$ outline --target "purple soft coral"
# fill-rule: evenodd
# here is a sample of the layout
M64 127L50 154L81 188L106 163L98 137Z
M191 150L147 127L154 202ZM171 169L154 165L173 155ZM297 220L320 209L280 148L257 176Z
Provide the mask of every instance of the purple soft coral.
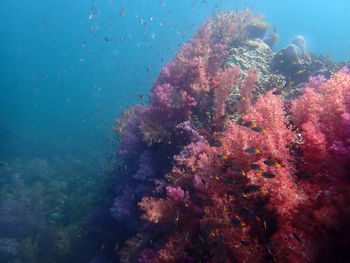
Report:
M121 221L127 220L130 215L132 212L133 207L132 205L134 197L134 194L131 188L127 186L125 186L123 191L121 195L115 199L113 206L111 209L111 212L113 216L116 220Z

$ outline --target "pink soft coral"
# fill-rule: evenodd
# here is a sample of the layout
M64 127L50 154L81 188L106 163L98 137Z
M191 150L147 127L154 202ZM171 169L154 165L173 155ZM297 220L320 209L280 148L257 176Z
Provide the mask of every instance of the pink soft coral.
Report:
M135 108L118 128L123 152L127 152L128 141L134 153L130 157L137 156L137 142L142 138L144 142L139 152L144 153L145 148L155 152L162 149L157 156L162 162L157 163L158 158L151 159L162 167L156 169L158 178L148 183L156 182L156 191L149 191L139 198L138 206L142 213L146 231L127 241L128 247L120 251L122 262L237 262L324 262L328 253L335 255L349 244L348 230L350 226L349 154L350 148L350 79L349 70L345 68L326 81L322 77L310 78L303 94L293 102L291 112L285 112L284 101L271 91L260 95L254 104L253 93L258 76L257 69L249 69L245 80L239 82L240 71L238 67L226 68L222 65L228 54L226 45L245 40L261 19L254 20L250 12L224 13L202 26L191 41L184 45L176 57L163 68L151 91L149 106ZM239 123L226 119L225 102L234 85L240 88L241 99L236 108L242 115ZM226 27L223 42L217 43L217 37ZM249 29L250 33L241 36L240 32ZM127 255L127 251L135 252L135 256ZM211 111L215 110L215 118L211 118ZM138 162L144 164L147 157ZM336 261L336 255L329 259Z
M214 101L216 109L215 116L216 120L219 120L225 113L225 102L232 89L232 88L238 81L240 74L241 74L239 66L235 66L235 67L228 68L223 72L219 74L217 83L215 80L216 86L214 92Z
M334 169L335 167L333 162L337 162L336 157L333 153L338 146L344 143L349 139L346 133L346 122L347 106L346 101L350 91L350 74L343 70L333 75L331 79L323 83L317 90L310 88L305 88L305 94L294 102L291 110L292 114L292 118L296 126L301 127L301 134L304 143L303 150L304 154L303 157L304 168L305 172L311 173L320 172L324 169L329 169L331 165Z
M175 158L177 165L173 167L172 172L166 176L173 186L167 186L168 200L172 202L174 207L169 214L174 216L175 210L181 217L181 226L186 229L190 226L192 230L188 231L189 235L195 234L194 229L202 229L200 236L210 244L217 242L224 242L229 252L228 258L240 258L242 262L261 261L266 255L260 251L267 245L258 240L267 238L266 228L277 223L282 229L290 221L298 206L306 198L298 190L293 179L290 174L295 170L288 148L293 138L292 133L287 127L284 117L282 100L270 92L260 98L257 102L244 117L246 121L252 121L268 130L264 132L256 132L247 127L241 126L233 122L229 122L221 140L222 147L212 147L203 141L191 143ZM216 255L215 262L226 260L214 246L211 252ZM262 161L274 159L278 167L267 167ZM269 180L258 174L262 172L274 173L275 178ZM244 150L251 147L261 149L254 154L248 153ZM185 196L184 188L188 189L193 185L196 190ZM252 163L258 164L262 171L257 171L251 167ZM146 211L148 216L143 217L155 222L149 211ZM271 215L267 216L263 209L270 211Z

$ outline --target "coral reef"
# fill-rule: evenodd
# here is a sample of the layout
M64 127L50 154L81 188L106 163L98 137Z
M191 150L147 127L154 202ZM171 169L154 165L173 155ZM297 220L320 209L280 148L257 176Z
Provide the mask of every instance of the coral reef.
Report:
M310 76L309 71L304 74L310 80L303 83L287 74L275 74L270 66L273 56L272 49L262 41L269 26L261 17L253 17L251 10L222 12L207 20L193 37L161 71L151 90L149 106L138 105L127 111L118 119L115 129L119 137L120 143L117 153L121 160L116 169L116 196L110 210L115 220L124 230L117 239L122 249L111 247L101 259L97 257L90 262L104 262L109 254L119 253L119 259L108 257L113 262L142 262L146 263L189 262L345 262L349 256L345 245L349 243L350 212L349 169L350 158L350 76L348 68L344 68L332 76ZM299 37L292 42L294 59L310 64L312 59L307 53L304 40ZM299 97L293 90L295 80L299 82ZM283 94L285 90L291 90L288 99Z
M97 166L98 160L94 158L94 166L89 164L68 154L64 158L57 155L53 158L40 158L28 159L24 158L12 160L0 167L1 180L0 189L0 262L8 263L63 262L85 262L92 256L93 250L96 244L96 233L93 240L89 235L88 228L85 222L86 215L96 206L91 203L98 199L98 191L99 187L97 183L96 172L90 169ZM81 254L81 250L92 251ZM91 242L84 242L90 238ZM100 242L96 245L100 246Z
M286 47L282 49L274 55L271 66L278 72L281 72L287 75L294 75L299 74L306 75L305 71L309 64L310 64L311 60L306 48L306 42L302 36L296 36Z

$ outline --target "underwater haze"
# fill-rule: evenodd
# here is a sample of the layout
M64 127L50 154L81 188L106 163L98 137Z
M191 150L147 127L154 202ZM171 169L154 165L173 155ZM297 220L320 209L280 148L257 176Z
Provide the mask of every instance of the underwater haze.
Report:
M217 262L344 262L349 253L342 250L349 239L341 234L348 233L349 204L345 201L350 195L343 185L347 185L350 148L350 82L349 78L350 42L349 1L253 0L79 0L70 1L48 0L0 0L0 7L0 242L0 263L63 262ZM321 239L326 240L333 234L333 239L318 246L312 231L319 231ZM303 211L319 211L303 222L297 220ZM311 231L304 226L312 221L318 222ZM230 138L238 138L244 145L235 144ZM230 212L229 199L237 210ZM215 214L221 221L210 217L206 214ZM279 193L281 188L292 199ZM283 255L289 241L290 251ZM205 196L215 196L215 200L208 200ZM315 106L310 111L305 105ZM323 128L325 124L335 129ZM267 117L270 110L274 117ZM327 88L338 91L333 94ZM232 213L226 216L221 211Z

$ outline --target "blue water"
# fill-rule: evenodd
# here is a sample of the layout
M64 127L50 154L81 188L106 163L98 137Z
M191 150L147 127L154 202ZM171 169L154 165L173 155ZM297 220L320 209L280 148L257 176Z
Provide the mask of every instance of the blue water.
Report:
M115 118L131 105L138 103L147 103L147 94L161 67L174 56L179 46L190 38L207 16L216 11L230 9L253 8L254 12L263 14L272 27L276 27L280 38L276 50L286 45L295 35L303 35L311 52L322 54L331 54L333 61L350 60L350 21L347 14L350 9L350 2L346 0L339 0L335 2L323 0L278 0L252 1L229 0L225 1L185 0L98 0L89 1L75 0L70 1L52 0L0 0L0 7L0 140L0 164L5 162L10 168L0 171L7 176L20 169L12 161L18 159L25 163L36 158L47 160L58 156L65 162L67 155L83 162L83 168L97 173L108 159L114 155L115 147L112 143L115 137L111 129ZM74 162L66 162L74 167L74 171L81 170ZM53 169L59 169L55 162Z
M188 40L202 21L213 12L215 4L220 1L158 1L114 1L42 1L4 0L0 2L1 80L1 125L12 131L13 135L10 140L23 139L29 132L32 139L46 135L45 144L49 144L53 141L69 141L71 147L84 148L96 148L109 133L114 117L129 105L140 102L139 95L147 93L161 66L175 54L178 45ZM350 40L346 31L350 24L346 13L350 6L350 2L345 0L338 1L334 4L324 0L312 1L242 1L222 1L218 9L233 9L251 7L257 13L264 14L268 23L276 27L281 39L276 48L284 46L296 35L303 34L312 52L331 54L334 60L345 60L350 58ZM10 141L7 146L10 152L28 150L31 154L36 149L28 149L24 142L21 150L15 148ZM125 14L120 17L121 7L125 7Z

